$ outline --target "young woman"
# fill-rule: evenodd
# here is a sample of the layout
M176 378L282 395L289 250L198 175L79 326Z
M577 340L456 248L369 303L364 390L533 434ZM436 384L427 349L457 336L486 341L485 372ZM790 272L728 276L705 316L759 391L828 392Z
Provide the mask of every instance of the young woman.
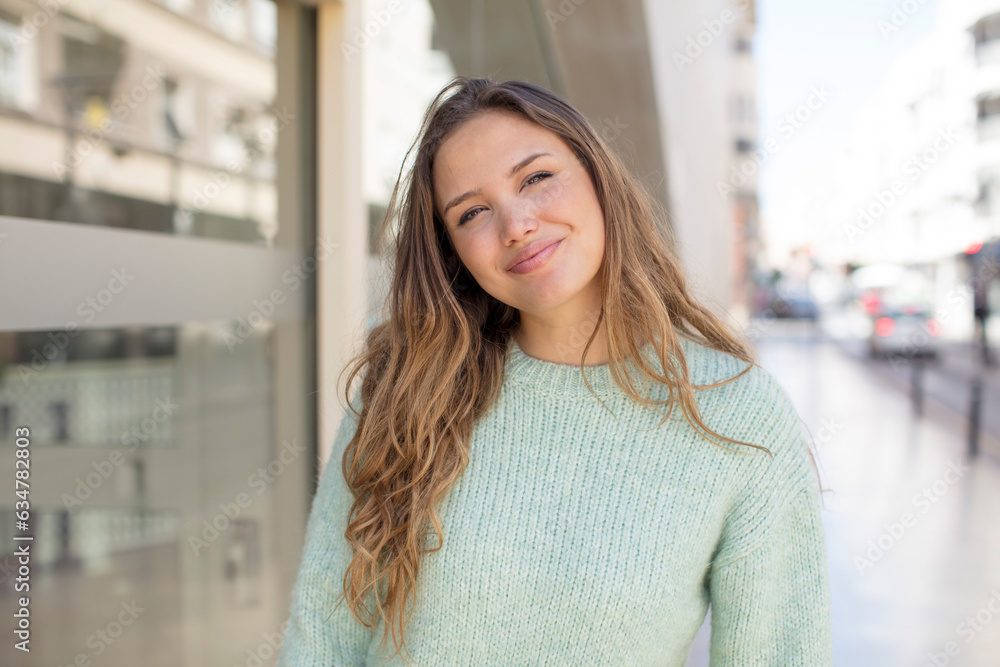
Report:
M692 298L651 199L580 113L551 92L530 83L458 77L440 92L425 116L402 202L398 182L385 220L399 222L389 310L352 364L344 398L352 404L336 435L334 450L310 512L304 553L279 664L284 667L526 665L681 666L710 605L712 666L832 665L828 579L818 491L806 438L788 394L756 362L749 342ZM364 376L359 392L350 388L358 374Z

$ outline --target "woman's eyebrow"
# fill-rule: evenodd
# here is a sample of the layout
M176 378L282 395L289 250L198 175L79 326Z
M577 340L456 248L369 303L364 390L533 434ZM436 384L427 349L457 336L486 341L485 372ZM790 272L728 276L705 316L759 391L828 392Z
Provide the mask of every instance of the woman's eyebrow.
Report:
M544 151L530 155L516 164L508 171L507 176L508 180L514 177L516 173L536 159L543 156L548 156L551 154ZM449 210L471 197L482 194L481 189L477 189L469 191L452 199L445 207L443 211L442 216L446 215Z

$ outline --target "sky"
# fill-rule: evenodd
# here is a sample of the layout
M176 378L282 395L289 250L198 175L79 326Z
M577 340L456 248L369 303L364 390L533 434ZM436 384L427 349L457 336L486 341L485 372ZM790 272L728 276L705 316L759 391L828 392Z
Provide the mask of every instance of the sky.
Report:
M832 149L850 129L863 104L878 91L896 57L930 31L938 13L938 0L816 0L758 0L755 57L758 75L758 146L773 136L778 148L762 164L759 185L761 217L771 250L777 250L807 235L807 221L802 220L808 197L819 180ZM830 95L822 105L813 97L815 109L799 129L782 131L778 124L782 117L809 101L813 87L823 87ZM904 19L895 31L887 31L895 7ZM903 3L914 12L907 14L902 8Z

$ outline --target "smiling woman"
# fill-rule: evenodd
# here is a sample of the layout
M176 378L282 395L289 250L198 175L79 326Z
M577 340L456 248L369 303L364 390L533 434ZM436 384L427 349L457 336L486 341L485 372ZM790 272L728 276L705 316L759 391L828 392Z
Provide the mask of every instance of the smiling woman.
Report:
M310 516L305 549L279 665L466 664L681 665L711 604L711 665L830 665L832 660L825 545L811 455L789 395L756 362L748 342L692 297L648 195L578 111L550 91L530 83L458 77L440 92L425 116L412 172L396 186L385 222L400 218L387 319L369 333L363 350L351 363L345 396L352 406L335 436L332 464L325 469ZM384 651L391 633L395 652Z

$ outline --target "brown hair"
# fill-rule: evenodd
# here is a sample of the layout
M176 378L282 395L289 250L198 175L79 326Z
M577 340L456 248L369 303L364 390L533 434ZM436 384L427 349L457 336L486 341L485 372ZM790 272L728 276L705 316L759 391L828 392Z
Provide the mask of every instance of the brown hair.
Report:
M344 596L356 620L373 629L379 616L385 621L382 647L391 629L397 653L406 646L401 636L410 616L402 618L411 594L415 600L420 554L442 548L443 534L436 506L466 468L472 424L499 396L509 342L519 323L519 312L483 291L461 263L434 204L433 164L437 149L461 124L486 111L512 112L559 135L588 170L605 217L605 257L599 272L604 305L596 321L581 324L588 352L603 319L606 329L609 366L615 381L630 398L652 408L669 404L663 422L673 410L675 393L685 416L699 434L772 452L768 448L718 435L703 423L692 391L732 382L756 365L752 345L691 296L664 223L666 216L584 116L555 94L531 83L456 76L439 92L425 114L420 133L403 160L417 147L414 165L404 182L402 166L377 238L381 239L392 221L398 221L387 318L368 333L362 351L351 359L345 397L349 405L355 376L363 373L356 433L343 454L342 471L354 498L346 535L355 552L343 580ZM738 375L713 385L692 385L677 336L696 341L749 363ZM643 375L669 387L669 397L662 402L637 394L624 361L634 361ZM649 365L640 350L651 341L664 372ZM439 539L436 548L424 548L431 526ZM370 611L364 599L374 594L375 611Z

